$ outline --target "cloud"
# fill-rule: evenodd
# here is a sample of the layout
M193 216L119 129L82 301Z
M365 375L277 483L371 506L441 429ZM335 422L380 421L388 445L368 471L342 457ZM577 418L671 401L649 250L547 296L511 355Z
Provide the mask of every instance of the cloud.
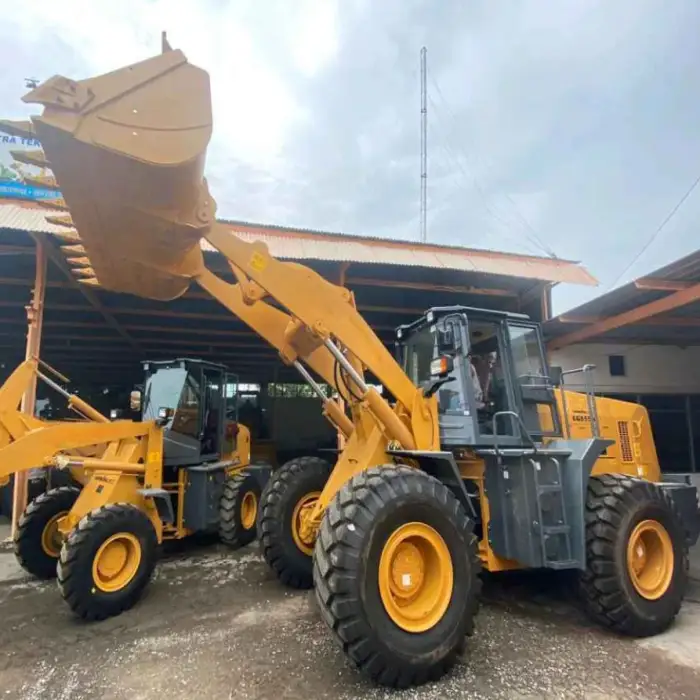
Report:
M56 72L80 78L147 57L158 51L160 29L167 29L170 41L211 74L215 122L207 173L222 216L370 235L418 239L420 171L419 50L428 47L429 238L437 242L538 253L553 249L559 256L582 260L602 281L602 290L611 285L697 175L700 158L700 101L693 81L700 51L695 34L700 22L700 4L690 0L614 3L603 0L513 0L433 3L426 0L356 0L250 1L125 0L120 4L36 1L8 8L0 32L4 70L0 82L0 99L4 113L27 114L17 102L25 77L45 78ZM700 192L693 196L627 275L636 277L696 247L695 221L700 211ZM557 291L556 310L562 310L599 292L565 287Z

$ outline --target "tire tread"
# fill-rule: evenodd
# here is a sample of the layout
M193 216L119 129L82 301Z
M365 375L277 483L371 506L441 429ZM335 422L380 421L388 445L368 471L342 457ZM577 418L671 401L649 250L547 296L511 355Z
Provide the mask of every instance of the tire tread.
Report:
M681 523L681 518L670 497L652 482L622 474L611 473L590 478L585 514L587 567L579 576L579 588L584 606L590 617L600 625L620 634L637 637L649 636L660 632L671 623L680 610L683 596L678 596L668 620L662 625L652 623L636 615L633 607L619 581L620 573L616 564L615 549L619 533L618 529L628 511L642 504L652 502L661 503ZM687 580L688 562L688 543L684 537L682 545L683 562L680 571L681 578ZM685 580L677 582L685 590Z
M401 665L375 644L371 630L358 613L361 605L352 585L344 585L348 574L356 568L348 563L359 556L354 546L359 540L359 530L366 531L384 501L396 496L412 493L427 493L438 505L443 507L461 530L468 533L468 555L472 576L466 616L465 634L471 637L479 603L480 580L477 575L480 569L475 538L472 529L473 525L456 499L444 485L424 472L404 466L388 465L369 469L357 475L342 487L328 507L322 523L314 554L314 579L317 600L323 617L351 661L362 673L383 685L398 688L420 685L428 680L440 678L455 664L460 650L455 649L429 667Z

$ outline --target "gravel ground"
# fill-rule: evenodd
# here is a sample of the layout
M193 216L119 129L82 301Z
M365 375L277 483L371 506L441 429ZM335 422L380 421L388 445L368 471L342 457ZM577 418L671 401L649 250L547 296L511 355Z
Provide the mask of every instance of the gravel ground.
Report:
M179 553L162 561L146 597L132 611L97 625L75 622L60 599L54 584L17 579L0 584L0 695L19 700L100 700L210 699L360 698L433 699L465 698L514 699L564 698L657 700L700 697L700 612L700 604L687 603L678 629L649 645L613 637L589 625L567 598L566 582L527 576L487 581L477 632L460 663L448 677L433 685L395 693L366 683L347 663L318 617L312 596L307 592L289 592L277 582L262 561L255 545L233 554L214 546Z

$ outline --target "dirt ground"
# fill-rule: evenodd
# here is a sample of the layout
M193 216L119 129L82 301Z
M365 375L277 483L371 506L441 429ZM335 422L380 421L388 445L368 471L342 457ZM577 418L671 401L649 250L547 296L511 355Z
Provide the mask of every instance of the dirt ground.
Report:
M690 601L674 630L649 644L616 638L589 625L573 606L561 581L532 577L487 582L476 634L460 663L450 675L434 685L396 693L368 684L351 669L318 617L311 593L286 591L268 571L255 545L233 554L215 545L169 555L160 563L155 580L141 603L127 614L96 625L76 622L60 599L55 584L8 577L0 585L0 695L19 700L215 699L358 698L472 698L515 699L564 698L657 700L700 697L700 604Z

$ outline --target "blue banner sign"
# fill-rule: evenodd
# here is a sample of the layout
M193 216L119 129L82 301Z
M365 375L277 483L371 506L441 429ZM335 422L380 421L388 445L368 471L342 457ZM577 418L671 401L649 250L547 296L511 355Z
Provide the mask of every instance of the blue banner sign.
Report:
M41 168L16 162L11 154L11 150L33 150L40 149L41 145L38 140L13 136L0 132L0 199L44 200L60 198L60 193L50 189L26 183L25 177L38 176L46 174L46 170Z

